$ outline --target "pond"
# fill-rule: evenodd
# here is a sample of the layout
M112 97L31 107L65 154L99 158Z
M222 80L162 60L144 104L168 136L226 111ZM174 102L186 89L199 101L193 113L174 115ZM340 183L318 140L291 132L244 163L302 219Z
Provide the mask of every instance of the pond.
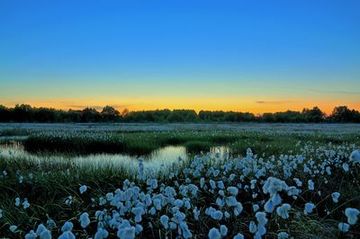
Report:
M32 154L24 150L20 143L11 145L1 146L0 151L0 158L19 160L17 159L30 160L39 164L47 164L51 163L59 165L63 164L67 164L78 168L95 170L100 169L125 170L130 173L135 174L139 174L139 168L143 168L143 173L147 175L153 175L167 172L173 168L181 168L182 164L194 156L193 154L189 154L184 146L167 146L154 151L151 154L138 157L124 154L98 154L81 156L51 155ZM229 158L231 154L230 149L225 146L219 146L217 147L213 147L206 154L217 160L221 160Z

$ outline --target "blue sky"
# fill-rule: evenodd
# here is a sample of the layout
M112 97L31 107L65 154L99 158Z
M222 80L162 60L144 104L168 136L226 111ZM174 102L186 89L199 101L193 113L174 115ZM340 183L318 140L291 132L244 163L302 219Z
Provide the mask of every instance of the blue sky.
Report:
M360 109L360 1L172 1L19 1L2 0L0 4L0 104L11 105L18 103L26 103L64 108L109 104L132 109L177 108L244 110L259 112L282 110L289 108L297 109L318 105L328 110L335 105L344 104Z

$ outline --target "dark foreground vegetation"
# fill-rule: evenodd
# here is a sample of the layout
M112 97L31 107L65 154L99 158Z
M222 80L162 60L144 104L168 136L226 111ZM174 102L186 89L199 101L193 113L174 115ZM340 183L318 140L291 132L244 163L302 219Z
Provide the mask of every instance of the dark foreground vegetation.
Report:
M193 131L181 132L135 132L131 133L83 132L68 133L64 135L44 132L41 136L31 136L25 144L34 143L33 147L58 150L67 149L83 151L92 150L95 145L106 148L117 142L123 146L133 147L142 150L164 144L206 145L227 143L233 151L238 151L245 157L231 158L221 161L202 155L192 158L161 174L143 177L140 165L137 172L125 168L81 166L74 164L72 156L64 156L60 162L45 154L41 154L35 157L26 153L8 153L9 149L0 150L0 207L2 214L0 221L0 238L45 238L31 232L42 225L52 238L105 238L98 236L103 228L108 234L107 238L225 238L254 238L254 232L250 225L255 222L260 225L259 215L267 216L264 225L266 235L257 238L298 238L302 239L325 238L330 239L345 238L354 239L360 236L359 222L351 224L346 230L338 226L348 222L347 210L357 211L360 207L359 189L360 161L351 161L349 155L360 146L359 134L347 133L326 134L321 132L307 133L285 131L276 133L271 131L255 132L210 131L202 132ZM181 225L186 225L187 231L171 229L162 220L165 214L171 220L181 214ZM126 228L137 227L141 229L126 237L121 234L124 225L115 227L110 223L118 221L130 223ZM222 237L213 237L210 232L222 227L226 226L226 235ZM272 201L269 190L276 190L275 196L280 200L279 205L271 206ZM279 213L277 209L286 205L290 208L286 213ZM74 224L68 231L62 229L66 222ZM140 219L135 214L141 207L145 210ZM163 206L155 208L160 197ZM306 205L312 205L316 207L309 211ZM133 195L128 199L121 199L125 195ZM121 217L116 211L125 210ZM230 198L235 202L233 207Z
M110 106L105 106L100 112L93 108L86 108L82 110L69 110L67 111L50 108L36 108L29 105L21 104L11 108L0 105L0 122L44 122L48 123L57 122L79 122L83 123L92 122L258 122L291 123L318 123L325 122L348 123L360 123L360 112L354 109L350 109L346 106L336 106L331 114L327 115L317 107L310 109L304 109L301 111L293 111L289 110L284 112L269 113L265 113L261 115L257 115L247 112L201 111L197 113L193 110L168 110L136 111L130 112L126 109L121 113Z

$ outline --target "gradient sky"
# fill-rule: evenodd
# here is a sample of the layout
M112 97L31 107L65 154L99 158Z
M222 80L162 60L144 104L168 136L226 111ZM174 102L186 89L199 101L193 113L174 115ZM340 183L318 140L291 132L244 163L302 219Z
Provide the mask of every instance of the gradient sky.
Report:
M131 0L125 1L35 1L0 0L0 103L11 107L18 103L27 103L37 106L48 106L66 109L70 108L99 107L109 104L121 109L126 108L133 110L165 108L190 108L195 109L249 111L257 113L291 109L296 110L317 105L328 113L336 105L345 105L360 110L360 0L342 0L242 1L212 1L208 0L150 1Z

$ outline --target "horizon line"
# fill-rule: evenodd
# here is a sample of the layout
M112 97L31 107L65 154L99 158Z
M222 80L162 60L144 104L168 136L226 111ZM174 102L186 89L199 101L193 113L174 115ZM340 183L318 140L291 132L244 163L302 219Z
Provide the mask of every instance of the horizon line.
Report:
M141 109L131 110L126 107L118 107L119 105L106 104L103 106L93 106L95 105L82 106L78 105L77 107L70 108L72 107L40 106L35 106L30 104L24 103L18 103L11 106L8 104L4 104L0 103L0 106L3 106L9 109L14 109L16 106L27 105L35 109L40 109L40 108L56 110L61 111L82 111L86 109L94 109L99 113L104 107L109 106L117 110L121 114L126 111L131 112L138 112L161 111L167 110L171 111L182 110L194 111L198 114L202 111L219 112L223 112L246 113L250 113L254 115L261 115L269 113L278 113L291 111L294 112L301 112L306 109L319 108L325 115L329 115L333 112L327 112L322 110L320 106L314 105L310 107L304 107L300 110L293 109L289 108L285 110L272 111L256 112L236 110L228 110L224 109L217 110L203 109L197 110L193 108L177 108L167 107L163 108L145 109ZM333 107L333 109L344 106L351 110L360 111L356 108L351 108L345 104L340 104Z

